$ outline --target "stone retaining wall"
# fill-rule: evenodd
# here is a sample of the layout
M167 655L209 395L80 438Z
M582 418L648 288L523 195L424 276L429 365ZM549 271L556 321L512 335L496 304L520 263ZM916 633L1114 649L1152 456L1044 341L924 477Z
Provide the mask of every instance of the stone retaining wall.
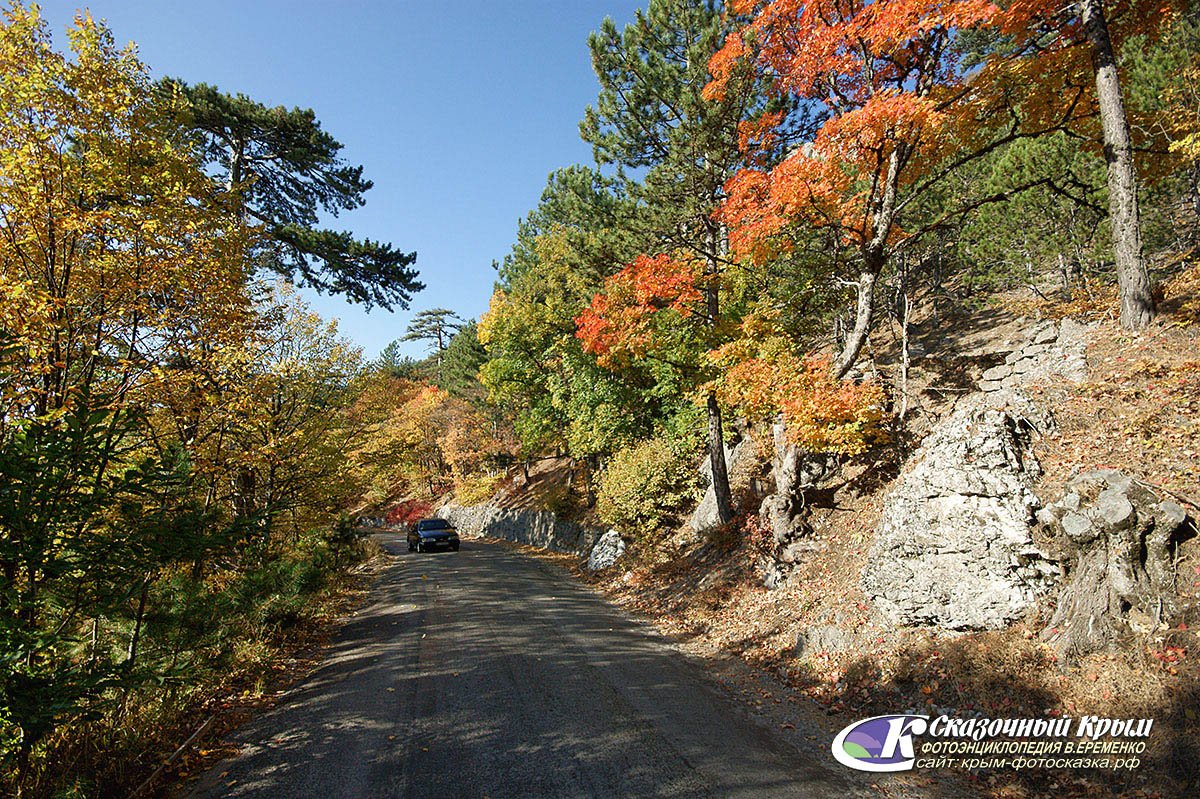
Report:
M535 546L558 552L586 555L605 530L598 528L592 528L561 520L549 511L504 508L490 502L479 505L466 507L450 504L437 510L435 515L450 521L462 535L494 537Z

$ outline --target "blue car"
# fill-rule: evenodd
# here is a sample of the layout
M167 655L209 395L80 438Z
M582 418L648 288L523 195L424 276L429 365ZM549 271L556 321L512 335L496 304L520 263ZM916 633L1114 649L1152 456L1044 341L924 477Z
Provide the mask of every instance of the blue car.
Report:
M449 521L438 518L420 520L410 528L407 537L408 551L426 552L440 548L446 548L452 551L458 551L460 546L459 537L457 531Z

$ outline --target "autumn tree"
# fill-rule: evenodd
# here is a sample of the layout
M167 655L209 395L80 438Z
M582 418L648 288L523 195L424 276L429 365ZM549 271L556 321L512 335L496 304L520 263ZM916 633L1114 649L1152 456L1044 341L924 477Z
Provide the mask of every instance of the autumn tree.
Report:
M172 78L161 83L160 91L182 102L177 118L201 140L208 165L216 171L247 217L261 223L268 237L264 249L266 266L281 275L324 292L342 294L354 301L386 308L407 308L413 294L423 288L413 267L416 255L396 250L391 244L355 238L352 233L319 228L321 213L333 215L362 206L373 183L363 177L363 167L347 164L340 155L343 145L322 128L312 109L269 107L242 94L230 95L208 84L190 85Z
M829 358L797 355L795 344L779 327L777 316L766 311L748 314L742 324L741 335L708 355L721 369L712 386L723 401L736 408L750 420L769 422L782 418L788 438L809 453L822 453L846 456L859 454L888 439L886 397L878 382L869 380L860 382L837 379L831 372Z
M652 429L653 419L671 414L670 397L652 395L653 385L645 375L617 375L597 365L595 359L583 352L573 321L603 284L604 278L637 253L642 243L637 237L639 208L619 181L585 167L571 167L552 173L537 207L521 222L513 249L499 267L497 285L488 310L478 324L478 338L488 356L478 371L491 401L510 410L524 451L528 454L561 447L578 458L607 454Z
M197 139L179 126L179 99L156 90L133 48L118 48L107 28L82 14L68 31L69 53L58 53L36 8L13 3L0 23L0 281L0 622L0 794L49 796L70 793L86 782L100 795L124 795L128 764L87 738L102 726L108 741L137 734L128 725L154 707L169 716L192 690L162 692L163 683L191 686L228 669L235 647L302 614L304 599L324 581L329 530L354 487L340 468L357 434L342 409L357 359L308 316L255 302L268 294L251 280L264 231L212 175ZM61 768L63 752L69 750L72 769Z
M5 10L0 36L0 248L0 468L7 484L0 503L0 755L16 762L18 792L32 766L32 755L58 724L87 710L107 688L137 683L148 588L220 529L192 499L187 456L180 445L156 448L144 420L160 391L163 365L182 357L182 332L237 326L247 309L245 253L254 240L231 207L213 200L212 184L191 144L153 95L146 70L130 49L119 49L108 31L84 14L69 31L71 57L56 52L37 10L15 5ZM86 624L99 625L102 619L116 627L119 638L86 659L76 657L75 639Z
M593 65L602 89L595 105L588 108L580 129L585 140L591 143L598 165L615 164L623 170L644 170L644 176L629 189L647 204L655 252L680 251L696 257L703 266L703 278L699 284L706 298L701 317L715 330L722 324L721 275L725 265L726 245L723 228L712 215L723 196L723 187L743 159L738 147L739 124L762 111L763 100L752 74L729 69L724 80L738 85L717 97L703 97L702 90L709 78L708 63L734 20L707 0L653 0L621 31L610 18L589 39ZM727 523L733 514L725 461L721 412L715 396L704 397L708 426L708 448L719 519Z
M787 249L787 228L799 224L831 231L836 242L857 252L857 300L853 326L834 364L835 375L844 375L854 365L871 329L877 283L888 261L922 231L903 225L905 213L920 212L919 203L958 168L1007 142L1055 128L1076 112L1072 104L1059 116L1029 120L1014 113L995 117L995 99L985 109L979 88L966 79L959 42L962 33L989 24L996 7L980 0L944 3L928 0L882 3L781 0L767 3L739 2L732 7L754 17L741 31L730 36L711 64L716 79L705 89L710 98L726 96L729 76L748 62L772 79L774 91L796 102L797 113L767 117L762 126L745 127L744 146L760 160L731 179L719 217L730 225L730 243L738 256L762 262ZM914 222L926 231L940 226L943 218ZM995 136L979 135L993 124L1001 128ZM1001 198L991 197L975 201L972 206Z
M836 361L835 372L845 374L857 358L871 327L876 283L891 258L917 244L922 236L987 204L1003 201L1034 186L1055 186L1055 176L1042 175L992 194L980 193L930 212L928 200L946 194L949 180L980 159L1012 143L1062 129L1081 135L1096 115L1095 82L1076 69L1084 42L1077 6L1069 5L1046 26L1048 4L1014 3L1004 12L987 2L804 2L781 0L777 2L735 4L755 18L739 35L730 37L712 64L717 77L707 90L715 98L726 92L722 75L748 60L773 77L776 90L812 112L806 120L793 115L778 118L776 125L753 131L747 142L766 159L774 155L776 164L742 171L730 184L730 199L721 210L737 252L763 261L787 246L785 229L798 223L830 230L858 253L857 302L854 325ZM978 55L978 40L991 40L982 69L969 71L963 55ZM1146 28L1159 24L1152 15L1122 14L1126 26Z
M245 400L237 423L230 432L231 443L239 454L232 497L241 515L253 515L260 530L284 535L311 527L349 504L360 490L347 470L349 454L366 431L351 424L342 409L349 405L353 381L361 367L361 351L339 335L336 322L324 322L297 297L293 288L277 287L260 306L255 334L244 344L251 356L243 390Z

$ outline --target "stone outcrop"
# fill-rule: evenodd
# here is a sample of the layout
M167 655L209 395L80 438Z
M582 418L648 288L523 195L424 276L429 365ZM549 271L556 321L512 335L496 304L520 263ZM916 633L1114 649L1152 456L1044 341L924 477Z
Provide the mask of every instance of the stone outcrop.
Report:
M446 505L436 511L437 516L451 521L462 535L494 537L531 545L554 551L582 555L590 551L594 542L604 534L604 529L583 526L560 519L550 511L542 510L505 508L493 502L472 506Z
M1029 531L1038 502L1031 489L1040 468L1031 452L1031 435L1052 428L1053 421L1020 392L1002 390L968 397L928 435L914 461L886 499L862 585L878 611L894 625L933 625L956 630L997 629L1023 616L1052 587L1060 569L1035 546Z
M597 571L611 567L623 556L626 548L625 542L617 530L609 530L596 542L589 555L586 567L589 571Z
M862 636L851 620L841 611L833 610L825 613L813 624L797 634L793 654L797 659L819 654L840 654L854 650L863 644Z
M750 479L758 465L758 449L753 439L747 436L738 441L734 447L725 449L726 466L732 492L736 496L740 490L748 489ZM695 534L701 535L714 531L719 525L716 498L712 485L711 466L710 459L706 455L700 466L701 477L706 489L690 520L690 527Z
M1026 343L1009 352L1002 363L984 371L979 384L980 390L987 392L1017 388L1056 376L1076 383L1087 378L1086 353L1086 326L1067 318L1060 323L1044 322L1033 329Z
M1150 633L1166 625L1178 608L1174 563L1175 549L1186 528L1187 515L1183 508L1116 470L1091 470L1072 479L1064 496L1038 513L1038 519L1053 532L1068 561L1068 579L1059 596L1055 612L1043 636L1068 660L1108 648L1131 635Z

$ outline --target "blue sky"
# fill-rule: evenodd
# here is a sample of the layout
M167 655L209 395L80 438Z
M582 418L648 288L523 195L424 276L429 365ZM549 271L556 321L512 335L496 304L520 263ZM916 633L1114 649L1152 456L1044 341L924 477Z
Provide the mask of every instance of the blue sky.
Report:
M345 145L344 156L375 182L365 206L330 223L419 254L417 264L427 288L416 297L410 311L366 313L335 298L309 296L323 316L340 318L342 332L363 346L369 358L402 333L413 311L446 306L471 319L485 311L494 281L492 261L504 258L514 240L517 222L536 204L550 170L591 159L590 148L578 138L578 120L598 91L585 40L606 15L625 24L645 0L545 0L409 2L230 0L97 0L93 2L42 0L41 5L61 48L64 28L80 6L107 21L119 42L133 41L156 76L168 75L248 95L264 103L312 107L325 128ZM415 343L407 351L422 354Z

